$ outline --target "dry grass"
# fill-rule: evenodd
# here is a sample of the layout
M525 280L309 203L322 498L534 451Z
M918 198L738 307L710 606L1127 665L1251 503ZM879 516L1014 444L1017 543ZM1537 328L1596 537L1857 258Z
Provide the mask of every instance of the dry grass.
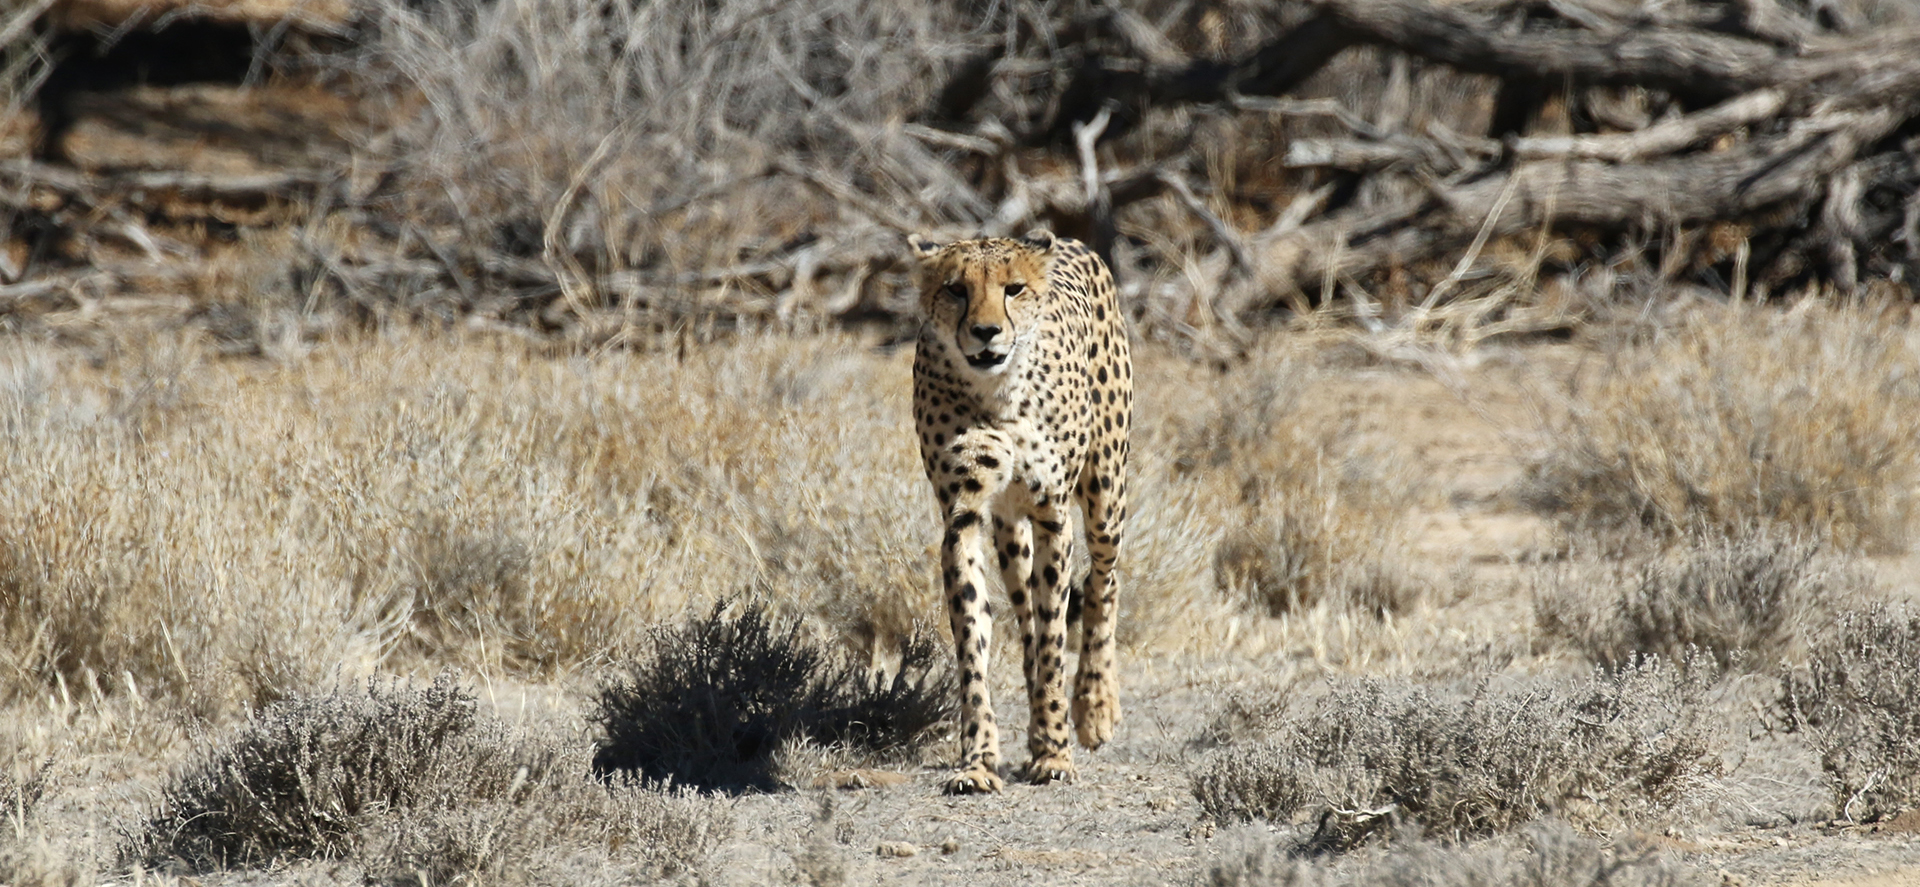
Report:
M204 711L271 701L343 665L351 672L448 661L542 675L617 653L639 640L647 624L749 587L867 639L897 635L933 611L927 553L934 522L907 435L900 430L906 372L841 340L765 341L691 355L549 360L513 343L420 338L400 333L273 366L216 362L190 337L135 342L91 369L70 355L17 346L5 358L0 457L0 632L0 691L10 695L61 686L183 698L206 693Z
M1579 680L1507 680L1490 678L1457 689L1378 680L1347 680L1278 700L1244 703L1202 737L1204 742L1227 742L1193 771L1193 790L1205 815L1220 821L1316 822L1318 826L1298 844L1301 853L1341 852L1402 823L1453 840L1506 832L1545 816L1563 816L1591 829L1648 821L1687 802L1719 768L1716 732L1703 707L1704 686L1669 666L1652 663L1610 675L1601 672Z
M11 766L0 771L0 883L23 885L46 880L45 855L37 845L42 841L44 832L40 807L51 786L51 761L30 768L22 765L28 763L16 757Z
M1806 666L1786 671L1775 710L1787 730L1803 734L1820 755L1821 765L1832 785L1834 810L1848 820L1873 821L1920 805L1920 707L1920 613L1881 606L1842 615L1813 640Z
M1647 340L1628 343L1569 394L1568 415L1551 429L1549 450L1532 466L1526 497L1576 530L1643 530L1669 540L1695 535L1739 535L1759 525L1826 540L1842 551L1899 552L1909 544L1920 486L1920 443L1910 417L1920 414L1920 337L1870 312L1808 304L1786 314L1742 308L1702 309L1647 332Z
M369 682L365 688L288 699L267 709L226 741L199 754L169 781L160 804L126 846L124 856L138 865L195 872L276 867L297 859L349 859L374 880L447 883L456 878L501 883L535 883L553 880L539 869L570 853L596 850L608 866L641 876L682 871L702 860L731 826L706 803L629 786L604 787L591 781L584 755L519 733L479 712L476 698L444 675L430 686L416 689Z
M1663 553L1623 553L1597 559L1579 557L1548 567L1533 594L1536 621L1543 638L1567 642L1593 662L1616 669L1652 657L1731 668L1768 669L1786 657L1803 652L1806 633L1829 620L1832 611L1864 598L1870 580L1840 559L1822 553L1817 544L1762 531L1735 538L1717 537L1693 538Z
M14 340L0 354L0 716L18 776L56 749L75 773L105 753L196 767L234 749L182 747L246 711L274 712L237 733L297 722L334 726L302 732L353 749L353 719L384 704L369 695L325 691L370 673L430 673L449 663L553 687L590 687L614 663L655 655L658 629L730 599L767 602L767 652L805 657L797 637L848 675L893 658L901 640L941 612L932 596L936 522L908 429L907 356L846 335L649 341L634 351L555 353L516 339L395 327L375 336L285 346L272 360L229 360L191 333L119 336L92 350ZM1274 680L1363 672L1318 691L1249 696L1193 784L1214 818L1273 817L1307 851L1353 846L1377 828L1420 829L1445 840L1512 831L1545 815L1593 829L1649 825L1707 795L1720 722L1698 686L1713 675L1634 663L1641 653L1704 646L1720 654L1778 656L1797 648L1818 611L1804 600L1849 591L1809 546L1782 535L1746 536L1633 564L1605 582L1571 573L1560 590L1588 627L1566 636L1615 668L1582 680L1502 677L1440 687L1390 677L1472 658L1476 619L1427 594L1412 540L1414 512L1435 507L1400 443L1375 434L1351 379L1292 337L1254 342L1247 363L1223 375L1143 345L1132 523L1122 563L1122 631L1132 659L1183 664L1221 652L1252 653ZM621 856L582 820L645 821L569 794L522 806L504 799L516 768L501 764L478 786L426 777L412 814L368 815L306 850L277 843L162 854L251 863L316 851L380 881L416 880L610 881L656 863ZM14 881L53 883L121 871L87 855L69 821L52 830L30 810L4 857ZM830 731L766 737L748 761L776 783L850 737ZM502 754L550 755L554 773L586 773L593 739L502 741L478 727L462 734ZM1903 783L1874 776L1897 761L1890 752L1844 765L1856 816ZM644 667L664 694L728 676ZM1142 732L1186 717L1133 695ZM417 752L402 728L386 758L432 763L454 752ZM1228 569L1248 546L1270 565L1258 584ZM736 689L775 686L746 654ZM1368 597L1368 574L1393 576L1400 596ZM329 786L378 782L341 764ZM606 790L569 774L560 793ZM1847 674L1867 675L1865 654L1846 654ZM435 807L451 792L493 799Z
M1323 373L1291 361L1257 360L1234 370L1247 378L1228 385L1211 409L1184 423L1174 466L1174 477L1211 486L1213 514L1229 528L1215 547L1215 582L1225 594L1250 601L1276 617L1325 605L1380 616L1405 613L1418 600L1419 586L1409 571L1411 562L1409 512L1420 500L1421 485L1410 473L1394 468L1394 455L1384 444L1301 409L1303 396Z
M907 427L908 354L878 352L851 337L757 338L652 351L555 357L513 340L399 330L289 351L273 362L223 360L191 332L114 338L93 354L16 342L0 355L0 698L19 700L49 692L165 699L203 717L259 706L318 684L336 670L359 674L456 664L541 678L635 653L649 626L747 590L841 638L877 663L940 611L934 597L935 514ZM1235 642L1220 624L1352 611L1362 625L1406 604L1404 479L1351 434L1321 430L1322 415L1292 405L1319 372L1269 355L1196 402L1178 361L1148 357L1167 378L1144 382L1132 524L1122 563L1122 641L1138 649L1220 649ZM1267 569L1257 588L1223 565Z

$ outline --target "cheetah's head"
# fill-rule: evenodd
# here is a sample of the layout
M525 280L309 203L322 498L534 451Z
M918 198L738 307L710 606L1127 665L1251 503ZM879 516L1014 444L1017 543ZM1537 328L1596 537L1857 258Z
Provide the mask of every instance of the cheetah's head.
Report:
M918 276L921 312L932 331L950 331L952 344L973 370L992 375L1003 372L1021 339L1022 330L1033 321L1046 296L1047 270L1055 243L1054 234L1040 228L1019 239L998 238L970 240L941 245L918 233L908 239L919 263Z

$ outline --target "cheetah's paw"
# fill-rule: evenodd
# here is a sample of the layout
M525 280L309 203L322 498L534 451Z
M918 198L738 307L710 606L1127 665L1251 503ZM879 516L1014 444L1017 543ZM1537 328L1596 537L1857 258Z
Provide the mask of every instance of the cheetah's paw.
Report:
M1032 784L1041 785L1052 783L1073 783L1078 773L1069 755L1050 755L1038 756L1024 765L1020 771L1020 778Z
M944 785L944 793L955 795L997 793L1003 789L1003 779L991 768L980 764L957 771L948 777Z
M1078 689L1072 703L1072 715L1079 743L1089 749L1098 749L1112 739L1122 713L1119 700L1111 685L1106 683L1083 683Z

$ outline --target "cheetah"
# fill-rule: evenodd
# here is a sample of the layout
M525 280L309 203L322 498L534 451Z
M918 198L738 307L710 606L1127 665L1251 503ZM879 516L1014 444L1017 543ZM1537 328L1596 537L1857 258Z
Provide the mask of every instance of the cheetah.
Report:
M1020 628L1030 719L1029 760L1016 775L1033 784L1072 781L1076 775L1064 704L1071 510L1077 503L1083 514L1091 569L1080 596L1083 635L1070 712L1080 743L1094 750L1111 739L1120 715L1114 647L1117 587L1114 571L1127 510L1126 480L1132 395L1130 348L1112 277L1102 260L1081 242L1037 230L1020 239L979 239L940 245L919 234L908 238L917 260L922 324L914 365L914 411L923 462L946 524L940 564L957 657L961 697L961 765L944 783L949 794L1001 791L998 733L987 681L992 626L985 571L988 558L995 559Z

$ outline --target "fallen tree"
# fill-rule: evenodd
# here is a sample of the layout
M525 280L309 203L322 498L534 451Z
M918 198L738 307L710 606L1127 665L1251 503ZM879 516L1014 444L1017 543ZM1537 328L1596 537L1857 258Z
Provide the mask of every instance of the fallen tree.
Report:
M1446 4L1425 0L1314 0L1308 18L1237 61L1192 61L1117 40L1100 57L1082 61L1050 119L1029 128L1026 141L1035 145L1114 113L1131 122L1172 106L1212 103L1247 113L1320 114L1344 124L1347 136L1292 141L1284 155L1287 167L1350 177L1397 176L1419 183L1411 196L1385 207L1329 207L1245 241L1221 238L1253 280L1215 307L1234 318L1387 269L1448 256L1495 238L1544 229L1609 233L1730 222L1748 231L1734 282L1760 295L1815 278L1850 292L1871 278L1907 282L1920 272L1920 163L1910 142L1920 110L1920 33L1906 29L1868 35L1837 34L1771 0L1652 11L1632 3L1588 0ZM1370 45L1493 79L1499 83L1484 136L1431 126L1424 132L1385 131L1337 107L1282 99L1346 49ZM1579 101L1603 88L1638 90L1665 112L1626 130L1551 136L1523 135L1525 122L1554 91ZM1092 218L1079 226L1089 231L1111 230L1111 222ZM972 109L950 103L940 113L952 120ZM1184 165L1180 158L1159 158L1156 172ZM1124 202L1087 200L1095 214ZM1427 289L1426 305L1444 296L1444 284Z
M765 325L903 320L911 310L899 237L910 232L1012 234L1039 223L1087 240L1111 259L1147 334L1199 335L1350 300L1360 316L1393 323L1486 293L1471 282L1520 241L1535 263L1513 289L1638 262L1645 278L1742 298L1811 290L1908 292L1920 266L1920 15L1868 23L1846 0L1281 0L1267 7L1207 2L1076 11L1014 5L986 24L929 0L920 19L887 20L857 2L762 13L722 2L713 15L569 0L536 10L497 4L457 14L390 0L364 0L354 48L314 68L347 73L369 116L350 147L274 171L237 173L20 161L0 164L0 210L58 249L0 251L0 283L16 286L0 312L154 277L141 263L191 263L206 252L184 238L214 225L301 226L286 275L305 306L327 293L370 314L466 315L595 342L712 319ZM578 35L629 34L604 45Z

